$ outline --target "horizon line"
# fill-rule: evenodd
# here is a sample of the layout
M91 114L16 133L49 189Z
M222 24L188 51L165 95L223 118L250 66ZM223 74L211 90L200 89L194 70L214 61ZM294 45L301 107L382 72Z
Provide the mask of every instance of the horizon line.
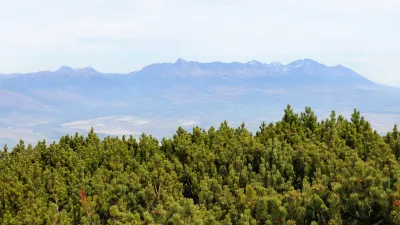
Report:
M95 72L103 74L129 74L141 71L142 70L146 67L153 65L162 64L176 64L180 62L193 63L199 63L204 64L215 63L230 64L237 63L244 64L248 64L253 62L258 63L264 65L279 64L277 65L287 66L298 61L311 61L323 65L327 67L336 67L340 66L349 69L353 70L352 69L344 66L342 64L338 64L331 66L329 66L318 61L310 58L306 58L298 59L286 64L282 64L281 62L274 61L268 62L270 63L263 62L257 61L259 60L237 61L208 61L206 62L187 60L184 59L179 57L175 62L157 62L145 65L140 68L142 69L137 70L133 70L129 72L125 73L102 72L98 71L94 67L90 66L80 67L75 67L64 65L59 66L57 69L53 70L41 70L29 72L21 73L22 72L5 73L1 73L0 71L0 75L10 75L29 74L43 72L56 72L61 69L71 69L75 71L89 69Z

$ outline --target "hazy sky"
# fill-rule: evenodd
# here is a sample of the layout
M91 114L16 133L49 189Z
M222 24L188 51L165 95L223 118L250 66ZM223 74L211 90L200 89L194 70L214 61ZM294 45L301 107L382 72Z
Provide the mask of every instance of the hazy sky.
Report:
M285 64L300 58L311 58L328 65L342 64L377 82L400 86L400 69L397 68L400 63L400 0L394 0L287 0L283 1L255 0L128 0L70 0L66 1L36 0L0 0L0 73L27 72L49 69L53 70L62 65L77 67L91 66L102 72L129 72L154 62L172 62L179 58L196 61L248 61L254 59L263 62L279 61Z

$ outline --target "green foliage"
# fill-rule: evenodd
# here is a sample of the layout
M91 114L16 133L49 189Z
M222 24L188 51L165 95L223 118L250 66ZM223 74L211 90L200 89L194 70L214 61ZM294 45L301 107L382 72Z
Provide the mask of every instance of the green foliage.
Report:
M333 112L328 118L320 122L310 108L306 107L305 112L297 114L288 106L281 121L269 124L263 123L254 136L243 124L237 128L231 128L225 120L217 129L213 127L207 130L196 127L190 132L180 127L171 139L162 138L161 143L153 137L144 134L137 140L133 137L110 137L100 140L93 130L85 137L79 134L61 137L60 141L49 145L43 140L35 146L27 145L22 141L10 151L6 145L0 153L0 224L146 224L222 224L226 225L237 224L255 225L260 224L321 224L325 225L352 224L400 224L400 164L400 133L396 127L383 137L373 130L356 109L349 121Z

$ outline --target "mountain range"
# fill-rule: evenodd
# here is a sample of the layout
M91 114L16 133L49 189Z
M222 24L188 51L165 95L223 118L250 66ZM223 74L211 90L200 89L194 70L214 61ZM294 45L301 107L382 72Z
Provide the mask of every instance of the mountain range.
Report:
M204 63L189 61L180 58L174 63L162 63L152 64L143 68L142 70L129 73L128 74L104 73L99 72L92 67L78 68L75 69L68 66L61 66L57 71L43 71L25 74L1 74L4 77L25 77L53 76L85 77L119 75L142 76L144 75L161 78L174 78L178 77L207 78L238 78L261 77L265 79L283 79L294 78L295 83L311 77L310 81L319 82L350 82L355 83L374 84L362 76L351 70L341 65L333 66L327 66L310 59L297 60L291 63L284 65L278 62L273 62L269 64L260 62L253 60L246 63L235 62L229 63L216 62Z
M197 125L204 127L216 126L225 119L234 124L244 122L255 131L260 121L272 122L279 119L286 105L291 104L296 110L301 110L306 106L311 106L320 117L328 116L332 108L348 116L354 108L361 110L370 121L375 121L376 127L381 133L392 129L388 125L399 121L400 109L397 105L400 95L400 89L376 84L352 70L341 65L327 66L311 59L300 59L286 65L275 62L267 64L253 60L245 63L235 62L228 63L218 62L203 63L179 59L175 62L151 64L138 71L124 74L112 73L102 73L91 67L74 69L65 65L54 71L44 71L22 74L0 74L0 145L5 144L14 145L20 138L33 143L44 138L54 140L65 133L86 132L93 126L97 133L104 135L114 135L131 134L137 136L144 132L153 134L159 137L172 135L179 125L188 129Z

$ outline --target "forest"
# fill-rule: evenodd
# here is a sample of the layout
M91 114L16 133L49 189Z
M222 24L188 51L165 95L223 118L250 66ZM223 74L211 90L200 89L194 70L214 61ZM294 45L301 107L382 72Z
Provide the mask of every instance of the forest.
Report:
M148 134L143 134L138 138L130 136L99 138L93 129L85 136L79 134L62 136L58 142L48 143L44 140L34 145L27 145L22 141L10 150L6 145L0 153L0 225L32 225L81 224L93 225L108 224L211 224L220 225L240 224L247 225L266 224L311 225L366 224L400 224L400 132L395 124L392 131L384 135L374 131L370 123L355 109L350 119L333 112L328 118L319 120L309 106L304 111L296 114L289 104L280 121L273 123L262 123L254 134L243 125L232 127L225 121L218 126L207 129L196 127L189 131L179 127L173 137L158 139Z

